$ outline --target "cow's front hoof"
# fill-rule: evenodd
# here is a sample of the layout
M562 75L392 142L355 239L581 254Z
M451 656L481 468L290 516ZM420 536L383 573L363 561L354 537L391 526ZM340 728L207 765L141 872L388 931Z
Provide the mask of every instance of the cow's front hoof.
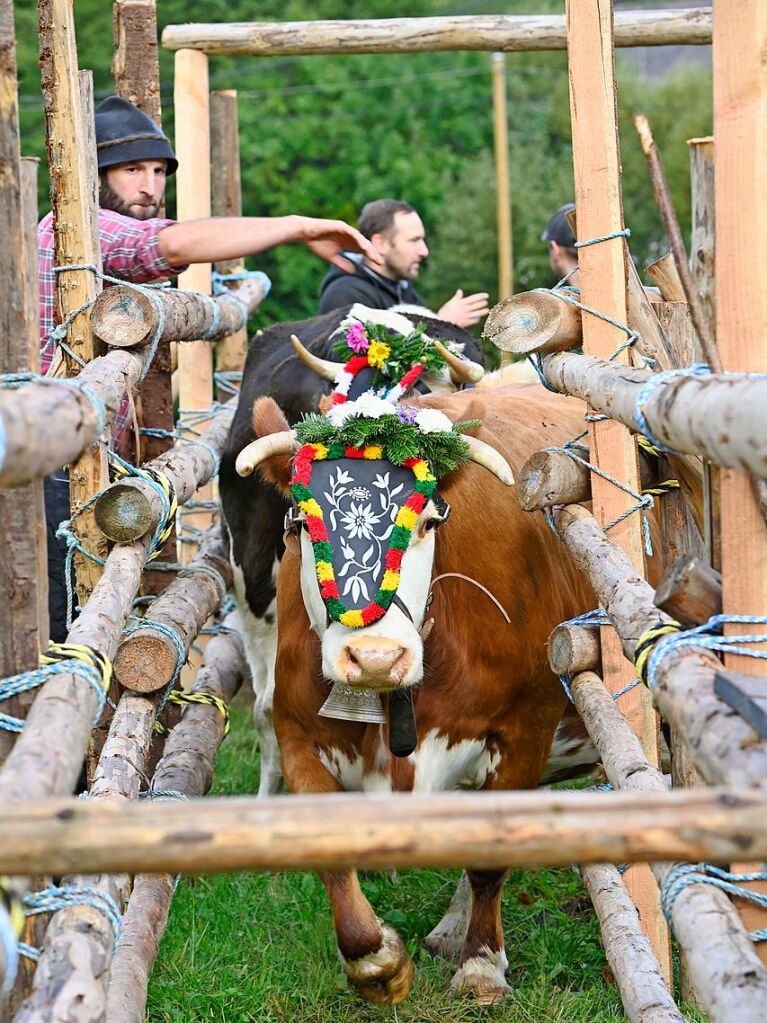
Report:
M508 962L503 949L494 952L484 947L478 955L465 960L453 977L450 987L450 994L457 997L472 997L478 1005L490 1005L498 1003L511 995L512 990L505 980L505 973L508 967Z
M339 953L344 971L361 997L370 1002L377 1004L395 1005L403 1001L409 993L413 979L413 965L397 932L387 925L382 923L383 942L378 950L360 958L348 961Z

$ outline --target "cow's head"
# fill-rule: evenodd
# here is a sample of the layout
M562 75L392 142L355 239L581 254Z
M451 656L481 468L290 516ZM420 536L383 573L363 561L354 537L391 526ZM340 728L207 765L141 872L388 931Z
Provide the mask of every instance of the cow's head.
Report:
M395 316L393 324L358 319L356 315L371 315L375 312L354 306L350 315L341 325L334 337L333 350L339 361L321 358L306 349L295 335L290 338L295 351L306 366L335 385L327 407L357 399L370 388L387 394L395 401L415 385L428 392L446 392L467 384L475 384L483 377L484 367L460 355L460 345L429 337L421 327L415 329L405 317ZM385 315L391 318L392 314L387 310Z
M272 480L289 489L294 505L290 526L300 534L301 588L311 626L322 641L322 672L329 681L356 688L388 691L416 684L423 678L423 643L421 631L426 613L438 528L446 521L448 509L437 493L437 478L472 459L487 468L506 485L514 482L506 460L492 446L460 433L440 410L401 407L369 393L356 401L337 406L325 416L309 415L294 429L264 434L239 453L236 471L247 476L260 464ZM256 432L264 433L264 398L254 411ZM286 456L293 455L288 479Z

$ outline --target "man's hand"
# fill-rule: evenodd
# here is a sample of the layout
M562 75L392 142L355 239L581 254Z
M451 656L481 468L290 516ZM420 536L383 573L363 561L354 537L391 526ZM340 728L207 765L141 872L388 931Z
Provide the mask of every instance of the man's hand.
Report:
M462 289L458 289L455 293L437 312L438 317L459 327L466 328L474 325L490 312L487 302L488 293L476 293L468 296L464 296Z
M328 220L316 218L300 217L300 233L296 240L301 241L316 255L337 266L349 274L354 272L354 265L342 256L342 250L347 249L359 252L374 265L383 265L379 251L360 232L340 220Z

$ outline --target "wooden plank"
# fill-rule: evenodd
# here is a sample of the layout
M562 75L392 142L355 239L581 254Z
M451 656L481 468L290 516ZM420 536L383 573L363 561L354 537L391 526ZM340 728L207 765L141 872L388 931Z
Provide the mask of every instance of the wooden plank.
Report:
M759 0L743 0L734 6L722 0L715 0L713 68L714 74L714 130L717 159L715 183L716 212L715 227L718 252L716 283L716 336L724 369L739 372L767 372L767 301L760 266L762 249L767 254L767 69L763 56L767 49L767 7ZM721 472L721 503L723 606L724 614L767 615L767 532L747 474L729 469ZM728 654L725 658L726 668L749 675L767 676L767 661ZM741 914L747 928L767 927L767 912L743 905ZM727 626L727 635L754 631L753 626ZM767 942L757 946L762 961L767 963ZM735 864L733 870L754 869L751 864ZM753 886L767 893L767 882Z
M767 738L767 679L731 673L720 673L716 675L714 687L716 695L730 706L748 722L761 737Z
M513 252L509 163L506 57L504 53L493 53L492 59L493 133L496 182L497 229L498 261L498 302L513 295Z
M257 55L262 56L394 52L402 53L459 50L482 50L512 52L567 49L565 19L560 16L500 15L470 16L460 17L379 19L371 21L325 21L269 23L196 24L168 25L163 32L162 43L167 49L194 48L214 55ZM668 11L627 11L616 15L616 46L659 45L705 45L711 41L711 14L706 8Z
M237 100L236 89L210 93L210 146L212 215L226 217L242 215ZM216 371L242 371L248 348L247 324L244 327L217 344L215 351ZM245 262L243 258L215 263L215 270L222 274L236 273L244 269Z
M581 241L614 234L623 230L613 44L612 5L594 0L568 1L566 5L571 114L578 237ZM579 253L582 302L621 323L628 323L626 246L623 237L582 248ZM640 483L635 442L626 428L610 420L589 425L589 447L593 463L638 492ZM627 872L626 882L667 983L671 983L670 939L660 906L658 889L647 865L638 865ZM658 765L657 722L650 693L640 685L622 697L622 711L639 738L646 757L653 766ZM602 660L605 684L614 693L635 679L634 668L624 659L620 640L613 629L603 628L601 638ZM626 338L616 327L594 316L583 315L584 352L607 359ZM602 525L614 520L634 503L629 496L596 475L592 481L594 515ZM640 576L645 572L640 516L634 513L610 530L610 538L629 556ZM628 361L625 352L614 361Z
M208 70L208 59L202 52L182 48L175 55L174 99L176 134L176 152L179 163L177 174L177 215L179 220L210 217L210 160ZM213 397L211 348L207 342L199 341L180 346L178 353L179 377L179 416L182 422L189 419L189 412L203 412L211 407ZM197 263L179 276L179 287L210 294L210 263ZM205 511L183 516L183 525L192 529L206 530L212 522L211 513ZM187 564L194 556L195 544L182 542L178 560ZM209 485L198 491L197 500L211 500L213 488Z
M73 6L72 0L39 0L40 58L55 237L54 265L101 264L100 248L93 244L93 212L87 200L95 192L96 154L86 148L85 124L91 125L93 118L92 106L83 118L78 76ZM106 461L99 448L88 451L70 467L70 499L72 514L76 513L107 480ZM95 297L101 284L90 271L79 270L57 274L57 320L61 319ZM76 316L69 328L67 344L86 363L100 353L91 333L89 316L84 312ZM74 530L84 548L101 558L106 556L106 544L89 510L76 520ZM83 606L101 574L102 566L78 553L75 559L78 601ZM75 376L80 368L77 361L65 354L64 360L67 376Z
M28 255L29 236L26 229L19 138L15 36L12 0L0 0L0 236L4 241L4 255L0 263L0 373L11 373L34 368L30 361L39 344L36 336L32 349L31 340L37 317L29 318L36 306L37 274L30 279ZM0 491L0 593L0 679L37 666L39 650L37 604L38 556L39 532L33 519L30 529L30 508L40 512L41 482L11 491ZM5 759L15 740L15 733L0 728L0 763ZM22 706L21 697L0 703L0 712L18 717Z

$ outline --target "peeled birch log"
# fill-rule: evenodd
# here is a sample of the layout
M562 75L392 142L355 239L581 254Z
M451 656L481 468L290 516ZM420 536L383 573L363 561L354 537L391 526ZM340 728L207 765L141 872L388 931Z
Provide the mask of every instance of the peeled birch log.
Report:
M561 504L584 503L591 500L591 475L589 469L557 448L544 448L532 455L523 465L517 481L515 491L520 507L526 511L535 511ZM640 450L639 459L641 484L643 489L653 486L658 474L647 456ZM590 452L586 446L578 444L572 447L574 454L588 462Z
M150 606L142 621L146 623L157 622L174 630L178 635L187 653L206 621L219 607L232 581L232 572L225 543L222 539L220 524L216 524L209 529L194 558L185 568L183 574L176 577ZM143 693L153 692L167 686L179 669L177 648L174 642L160 631L145 625L122 640L114 662L115 677L126 689ZM218 583L218 576L224 588Z
M583 868L582 875L600 923L601 939L610 966L617 983L625 1012L630 1023L685 1023L685 1018L679 1010L667 988L649 942L642 929L636 908L616 867L609 864L596 864Z
M357 53L395 53L464 50L514 52L567 49L566 20L563 16L495 15L452 17L270 23L182 24L166 26L162 34L162 46L171 50L186 48L202 50L210 55L255 55L264 56ZM711 42L711 11L704 9L686 9L675 11L641 12L616 12L614 22L614 46L705 45Z
M563 289L561 298L546 290L520 293L503 300L494 307L488 317L482 334L501 350L519 354L568 351L582 344L581 310L565 299L570 296L578 300L578 296L568 289Z
M656 606L687 627L703 624L711 617L722 612L722 575L698 558L687 555L683 555L675 561L664 575L656 589L654 601Z
M48 927L30 993L14 1017L15 1023L57 1023L61 1020L77 1019L79 1023L102 1023L109 1018L107 1011L107 987L115 937L110 920L99 910L89 905L70 906L53 914ZM126 693L120 700L101 754L89 795L91 799L136 799L140 789L151 741L156 708L153 701ZM128 876L107 874L99 876L79 876L64 878L63 885L92 887L122 904L128 884Z
M667 252L664 256L645 267L645 272L658 288L664 301L678 303L686 303L686 296L671 252Z
M135 878L111 972L107 1000L107 1020L111 1023L144 1023L148 981L166 925L174 890L174 879L168 875L139 874ZM188 797L199 797L206 793L212 780L213 764L224 734L224 719L215 706L190 704L167 739L163 756L154 773L152 789L158 792L176 791ZM193 692L211 693L230 703L247 672L241 640L237 632L238 616L235 611L226 617L223 624L226 630L212 637L205 650L206 663L198 673Z
M216 470L214 452L220 457L232 419L231 413L236 406L237 396L215 412L209 426L199 437L177 442L174 446L142 467L156 471L167 477L173 486L179 504L183 505L190 499L198 488L209 481ZM108 538L116 542L125 543L153 533L163 515L163 504L155 489L140 478L128 477L112 483L97 500L94 507L96 523Z
M673 928L687 961L694 986L710 1016L711 1023L761 1023L767 996L767 974L734 907L727 896L711 885L698 884L686 887L674 900L671 910ZM600 752L608 779L619 790L638 793L663 792L667 787L662 774L647 761L638 740L598 676L588 672L571 679L573 699L592 740ZM657 862L650 865L660 885L679 864Z
M84 393L64 384L48 384L31 382L18 389L0 391L0 486L18 486L45 476L64 465L76 461L98 437L98 416L93 404ZM124 394L139 383L144 364L139 352L109 352L91 361L75 379L90 388L105 404L107 426L118 410Z
M705 458L719 465L747 471L767 479L767 380L727 374L712 374L707 376L669 378L656 383L644 402L644 415L651 431L663 443L675 449ZM608 415L635 431L641 432L635 406L641 390L654 377L649 371L616 365L589 356L560 353L544 357L543 372L557 390L585 400L594 410Z
M0 803L0 871L10 875L18 872L67 873L74 867L94 872L136 871L200 873L242 870L342 870L361 866L373 870L419 867L469 867L479 869L562 865L572 863L673 860L727 863L739 855L754 860L767 857L767 794L752 789L705 788L645 794L532 791L370 794L340 793L259 797L220 797L186 801L128 801L120 803L59 799L25 803Z
M573 675L580 672L594 670L599 667L601 660L600 634L598 625L585 625L561 624L554 629L548 638L548 656L551 669L557 675Z
M767 742L759 740L754 731L714 694L714 676L723 669L714 653L699 648L691 647L671 652L660 664L653 696L658 709L685 742L695 765L709 783L746 785L767 788ZM591 514L579 506L571 505L553 512L556 526L572 557L589 578L599 602L606 610L620 637L625 656L633 662L638 641L647 628L667 624L671 619L654 606L654 593L649 584L638 576L629 558L609 540Z
M80 677L69 673L63 673L55 676L43 686L29 711L24 729L0 771L0 799L19 802L72 792L79 776L99 703L94 689ZM107 559L102 576L67 637L67 643L88 645L96 648L111 659L115 656L121 634L132 608L132 602L138 591L147 545L142 541L114 548Z
M247 318L243 316L242 304L251 313L258 307L265 295L264 282L259 278L249 278L240 282L225 294L213 297L175 289L152 289L152 296L123 285L119 285L106 289L98 298L92 312L92 327L97 337L113 347L132 347L149 343L153 339L162 319L161 343L203 340L217 342L247 326Z

